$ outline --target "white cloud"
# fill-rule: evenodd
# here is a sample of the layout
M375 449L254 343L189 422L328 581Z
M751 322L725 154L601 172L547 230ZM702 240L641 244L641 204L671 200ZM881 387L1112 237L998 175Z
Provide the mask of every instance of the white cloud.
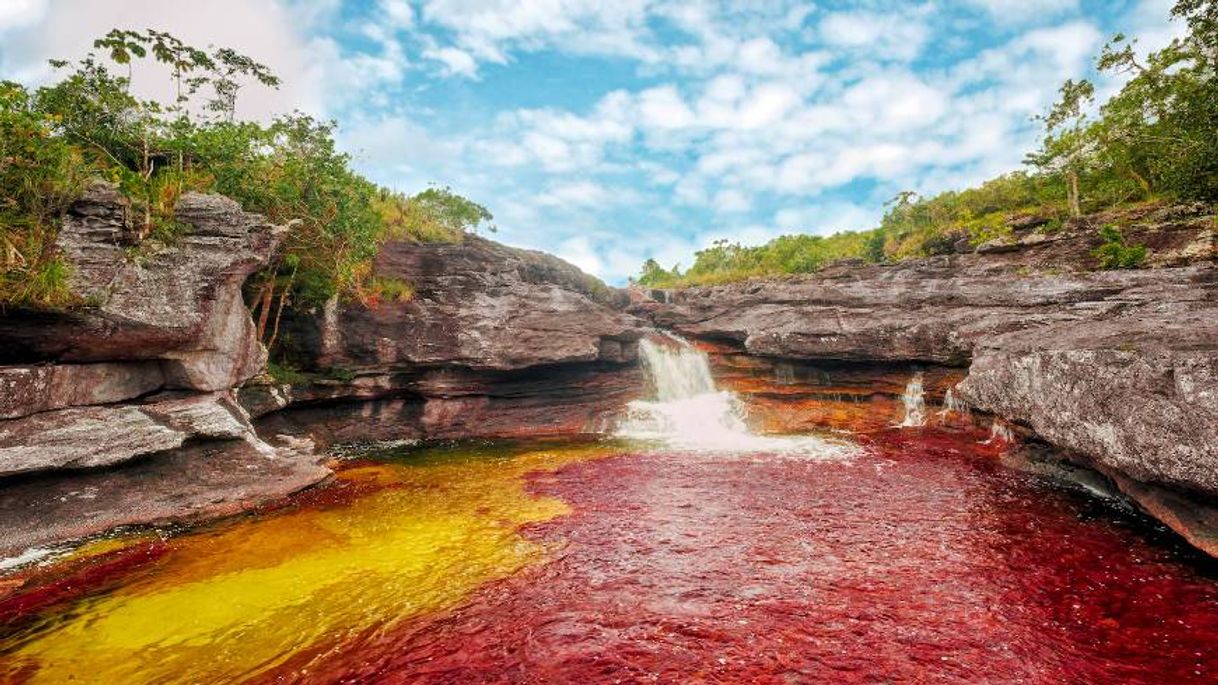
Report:
M736 189L723 189L718 192L713 201L714 206L716 210L722 213L738 213L748 211L752 206L752 202L748 195L741 191Z
M987 11L997 20L1001 22L1013 21L1018 22L1024 22L1035 19L1045 20L1078 9L1078 0L965 0L968 4Z
M44 16L48 9L48 0L6 0L0 4L0 33L8 30L22 28L36 23Z
M674 86L663 86L645 90L639 94L637 100L640 122L643 126L656 129L676 129L688 127L695 123L695 117Z
M338 73L334 67L344 62L332 40L307 36L302 21L310 17L296 14L296 8L276 1L253 3L242 0L216 0L206 3L172 3L159 0L127 0L121 3L68 0L39 3L28 0L5 0L0 18L0 75L29 83L42 83L53 75L46 62L50 58L79 58L91 49L92 41L115 27L152 28L167 31L192 44L232 47L268 65L284 82L278 91L252 86L242 89L237 103L242 116L263 118L297 108L316 113L324 112L328 101L345 90L334 86L341 82L350 93L350 81L364 70L383 71L384 65L364 63L347 64ZM148 95L168 96L168 86L161 87L150 69L135 72L135 90Z
M207 3L0 0L0 78L44 79L46 57L81 55L94 37L117 25L164 27L193 43L230 45L267 63L286 80L283 92L242 91L242 114L260 116L295 108L340 117L340 144L373 179L411 192L431 180L446 183L492 208L506 242L557 251L603 277L622 278L648 256L689 265L693 252L716 237L755 242L787 232L865 228L878 218L879 200L905 188L930 193L1012 169L1035 140L1029 117L1049 105L1061 80L1086 73L1105 33L1117 24L1159 46L1181 29L1164 21L1172 0L1141 0L1123 21L1083 16L1077 0L992 0L835 3L836 11L793 0L744 3L667 0L389 0L343 5L340 0L217 0ZM571 85L570 64L586 70L589 58L601 59L613 86L597 93L594 81Z
M415 22L414 11L408 0L380 0L380 7L383 15L392 27L398 29L406 29L412 27Z
M476 61L472 55L460 49L451 47L443 47L441 48L429 48L422 53L424 57L438 61L442 64L446 75L458 75L472 78L477 76L478 69Z
M819 29L821 38L829 45L855 51L865 51L867 55L884 59L911 60L920 54L929 37L929 30L920 16L922 7L909 12L840 11L829 14L820 20Z

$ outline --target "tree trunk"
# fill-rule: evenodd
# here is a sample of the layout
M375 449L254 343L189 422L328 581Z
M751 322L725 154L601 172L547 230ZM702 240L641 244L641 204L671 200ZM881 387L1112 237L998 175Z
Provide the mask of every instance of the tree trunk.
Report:
M259 317L257 325L257 336L259 341L264 340L267 325L270 313L272 299L274 294L274 276L272 275L265 284L261 294L259 305L260 306Z
M272 348L277 338L282 314L286 301L291 293L292 287L296 273L295 267L290 275L287 283L280 294L278 307L275 316L270 337L266 344L268 351Z
M1070 216L1073 218L1078 218L1082 216L1079 185L1079 178L1077 172L1071 169L1067 171L1067 191Z

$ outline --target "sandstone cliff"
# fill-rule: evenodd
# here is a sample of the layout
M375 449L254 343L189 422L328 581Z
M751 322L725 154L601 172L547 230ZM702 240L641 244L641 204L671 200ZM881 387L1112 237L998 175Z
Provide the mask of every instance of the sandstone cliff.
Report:
M0 317L0 529L0 553L101 531L117 525L193 519L240 510L318 482L330 474L306 443L270 445L256 434L232 389L261 371L266 358L241 295L242 282L271 256L281 238L279 230L222 197L186 193L176 206L176 219L186 228L172 245L139 238L131 229L128 203L111 185L94 184L64 218L56 246L71 268L70 288L81 304L63 312L10 311Z
M306 432L323 441L340 442L394 438L555 435L595 431L643 387L634 363L642 322L619 311L628 302L624 293L608 287L555 257L470 236L461 243L423 245L406 242L386 243L374 264L374 276L408 282L415 292L407 302L390 301L367 307L352 302L295 314L286 324L287 355L312 374L311 381L290 386L255 386L241 394L249 409L260 414L292 404L292 410L267 417L262 423L271 431Z
M376 275L410 283L415 297L372 306L333 302L317 311L290 313L284 327L285 352L308 371L305 382L278 385L262 374L267 358L240 293L244 280L271 257L282 232L224 197L186 194L176 206L176 220L187 228L171 245L141 238L131 227L129 204L113 187L98 183L65 216L56 247L72 268L71 290L82 305L63 312L5 312L0 323L0 554L129 525L193 520L241 511L320 481L329 475L306 436L330 443L409 438L575 434L604 428L606 418L642 389L634 361L640 321L620 311L627 297L559 259L473 237L455 245L386 244L375 265ZM264 417L256 431L250 413ZM259 436L277 436L274 447Z

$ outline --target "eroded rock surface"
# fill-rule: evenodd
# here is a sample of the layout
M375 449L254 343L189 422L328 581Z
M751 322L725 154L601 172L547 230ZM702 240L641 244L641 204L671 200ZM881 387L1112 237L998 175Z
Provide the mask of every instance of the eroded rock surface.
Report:
M978 347L967 377L957 390L973 406L1024 424L1048 441L1089 456L1097 463L1137 480L1218 494L1218 299L1218 287L1195 290L1196 301L1172 301L1156 298L1108 318L1089 322L1084 326L1055 326L986 340Z
M510 437L580 433L603 427L607 417L644 390L636 368L637 342L645 331L642 321L621 311L628 298L556 257L469 236L461 244L425 245L395 241L384 246L375 264L375 276L409 283L415 292L408 302L386 301L370 306L333 304L294 318L285 325L285 335L300 366L312 372L309 382L286 386L247 387L240 398L253 413L265 414L290 404L289 416L270 417L266 421L285 430L307 431L325 442L425 437Z
M168 246L149 239L138 243L132 236L129 203L110 185L100 183L92 185L64 218L57 245L71 271L70 289L83 304L65 312L11 312L0 318L0 358L9 363L61 363L159 361L165 387L213 391L234 387L262 370L266 353L253 334L253 325L241 295L241 283L271 256L283 234L260 216L243 212L235 202L221 196L186 193L175 207L175 219L183 225L183 234Z
M0 493L0 556L12 555L32 547L49 545L101 533L119 526L188 523L235 514L278 499L322 481L332 475L308 445L277 445L270 453L246 441L210 441L167 451L119 468L97 469L85 472L53 473L6 483Z
M346 369L398 368L442 364L487 369L516 369L544 364L599 361L626 362L634 360L639 321L618 311L627 302L623 292L608 288L571 265L545 253L512 248L470 235L460 244L422 245L396 241L384 245L374 265L375 276L409 282L415 293L407 302L383 301L371 308L354 305L326 308L296 322L290 332L303 357L316 367L340 367Z
M0 552L92 534L115 526L185 520L240 511L325 479L329 472L307 445L270 445L258 437L232 390L263 370L266 356L241 295L242 282L271 257L283 233L224 197L187 193L174 209L182 233L168 244L149 239L133 228L128 202L109 184L92 185L63 220L56 247L70 270L70 288L79 303L66 311L7 311L0 319L0 451Z

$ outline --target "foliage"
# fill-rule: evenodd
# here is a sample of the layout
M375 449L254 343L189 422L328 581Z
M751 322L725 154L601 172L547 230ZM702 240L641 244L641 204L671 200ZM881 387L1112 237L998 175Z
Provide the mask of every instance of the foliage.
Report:
M371 261L384 239L454 242L492 219L487 209L445 188L431 188L411 198L379 187L351 170L349 156L335 148L334 124L298 112L284 115L264 124L237 119L237 95L245 84L278 87L279 79L265 66L229 48L201 50L161 31L114 30L93 43L96 51L76 62L52 61L64 74L61 80L32 92L14 83L0 84L0 246L2 250L0 304L41 307L69 305L66 270L54 251L58 220L91 176L113 181L132 202L139 234L170 242L186 227L173 220L173 208L182 193L193 190L221 193L290 230L278 255L250 285L262 340L273 344L284 304L317 305L337 295L362 299L405 296L403 287L372 282ZM147 59L163 67L173 91L170 101L142 100L131 92L132 64Z
M794 235L782 236L762 246L748 247L722 240L717 241L709 248L696 253L694 266L682 274L676 266L667 271L652 259L646 262L641 276L636 280L638 284L651 287L672 287L682 285L708 285L767 275L813 273L831 262L863 255L869 240L873 241L877 232L844 232L830 236Z
M430 187L409 199L426 215L432 217L438 224L456 235L460 235L467 231L476 233L479 226L486 224L488 230L494 233L497 229L492 222L493 216L485 207L454 193L449 187Z
M383 302L395 302L402 303L410 301L414 295L414 286L407 281L397 278L381 276L372 276L359 295L361 300L367 307L374 307Z
M1089 81L1068 81L1060 88L1060 99L1040 118L1045 132L1040 147L1026 157L1031 170L1009 173L967 190L945 192L927 200L911 190L902 192L890 201L878 229L827 236L785 236L758 247L745 247L721 241L700 252L688 272L666 271L649 259L638 282L651 285L678 286L813 271L841 258L859 257L872 264L952 252L963 246L1011 238L1012 224L1025 217L1036 220L1042 233L1060 230L1068 218L1129 203L1160 199L1218 201L1218 0L1177 0L1171 15L1188 23L1188 34L1141 60L1133 42L1119 35L1104 49L1097 62L1100 71L1128 78L1123 88L1095 111L1095 86ZM1117 230L1116 239L1107 233L1097 255L1103 268L1133 268L1143 263L1146 248L1125 245Z
M44 307L59 307L70 303L67 285L67 267L54 253L54 241L58 217L81 191L88 171L80 151L55 134L57 118L35 108L28 92L16 83L0 82L0 306L13 302L25 302Z
M267 365L267 374L271 376L277 383L282 384L300 385L308 382L308 377L293 366L285 362L269 361Z
M1173 9L1173 16L1187 20L1190 32L1140 61L1133 41L1119 34L1105 48L1097 63L1101 71L1130 77L1122 89L1100 108L1097 116L1088 117L1084 106L1095 91L1090 82L1066 82L1061 99L1045 118L1046 134L1041 150L1028 158L1045 173L1060 174L1064 169L1078 180L1093 209L1156 195L1207 201L1218 200L1218 21L1218 3L1213 0L1179 0Z
M491 233L496 231L491 213L483 206L457 194L447 187L432 187L412 196L381 189L374 201L387 238L413 240L419 242L460 242L467 232L476 234L479 228L485 226Z
M1147 247L1138 245L1132 246L1126 244L1124 236L1117 226L1110 224L1098 230L1103 243L1091 253L1098 260L1099 269L1131 269L1141 267L1147 256Z

